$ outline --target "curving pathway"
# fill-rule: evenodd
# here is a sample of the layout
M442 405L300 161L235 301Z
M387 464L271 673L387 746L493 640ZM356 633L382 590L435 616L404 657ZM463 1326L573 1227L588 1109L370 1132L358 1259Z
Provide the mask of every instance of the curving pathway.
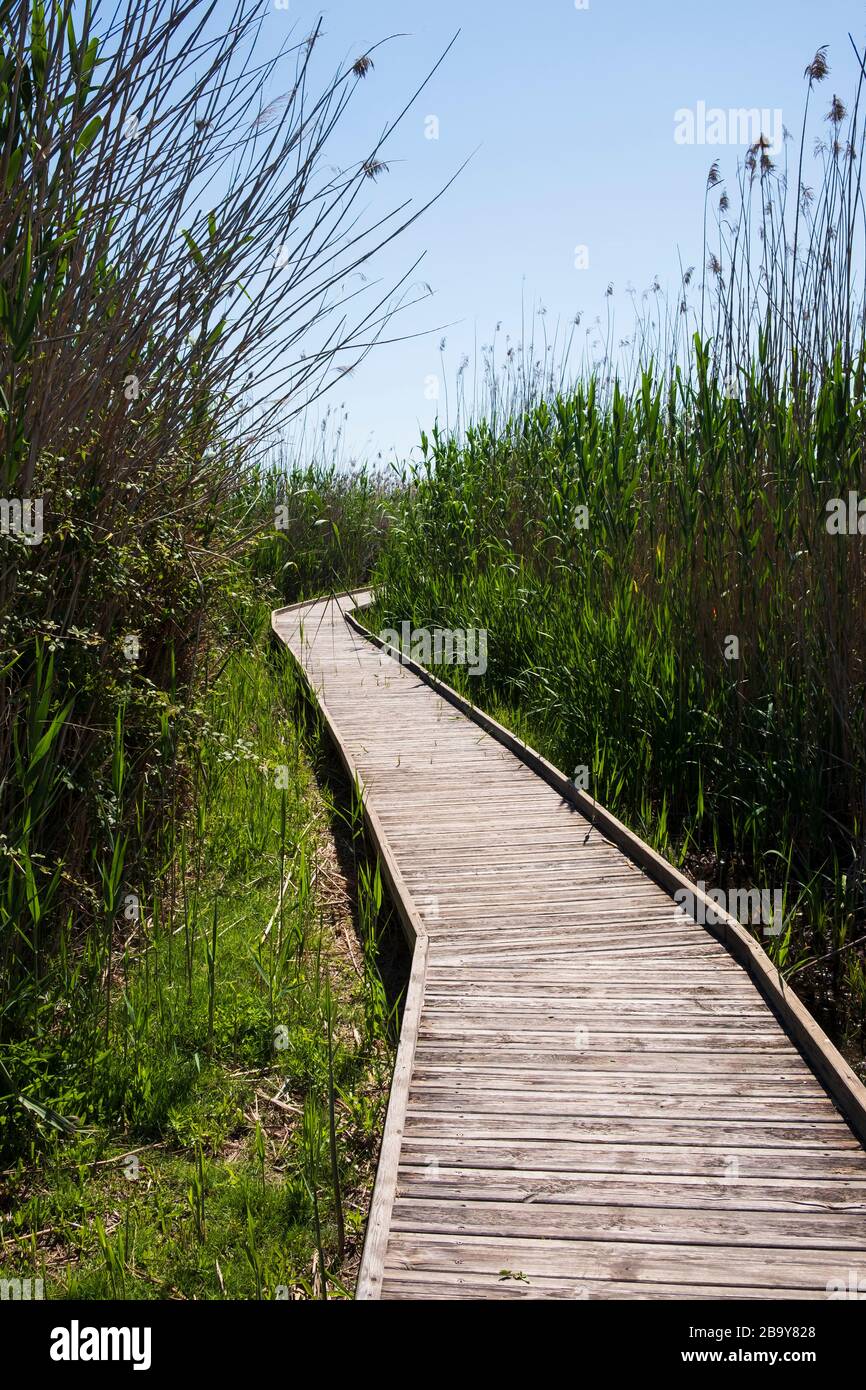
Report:
M364 785L367 821L415 954L358 1288L358 1298L825 1298L866 1274L866 1091L779 977L760 948L731 919L715 932L676 911L672 896L682 876L524 746L413 667L386 654L346 616L366 594L276 611L272 626L301 664L350 774Z

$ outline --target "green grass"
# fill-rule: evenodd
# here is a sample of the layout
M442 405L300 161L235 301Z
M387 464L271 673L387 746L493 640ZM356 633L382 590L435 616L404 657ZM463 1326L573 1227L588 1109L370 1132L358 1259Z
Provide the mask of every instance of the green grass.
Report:
M386 914L377 869L366 858L356 809L345 811L342 832L357 880L355 914L365 938L350 952L351 904L330 901L315 868L330 851L337 806L315 783L310 759L318 737L299 694L287 651L266 641L266 608L248 604L240 614L233 641L215 634L214 665L221 668L199 710L187 815L171 829L157 893L114 946L109 1009L18 1044L8 1058L25 1100L13 1110L18 1150L6 1173L0 1262L3 1277L44 1277L47 1298L251 1298L345 1296L354 1279L392 1064L393 1018L377 968L377 948Z

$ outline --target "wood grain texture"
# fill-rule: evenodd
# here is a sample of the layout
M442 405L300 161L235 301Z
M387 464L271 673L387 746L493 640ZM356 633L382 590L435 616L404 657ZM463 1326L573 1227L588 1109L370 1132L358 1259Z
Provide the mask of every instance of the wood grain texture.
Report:
M349 775L360 784L367 824L411 946L413 965L356 1295L359 1299L548 1298L820 1298L855 1265L866 1271L866 1090L774 968L757 941L730 917L706 927L674 908L676 889L699 890L533 751L419 667L385 653L350 614L369 597L361 594L275 611L272 626L300 663Z

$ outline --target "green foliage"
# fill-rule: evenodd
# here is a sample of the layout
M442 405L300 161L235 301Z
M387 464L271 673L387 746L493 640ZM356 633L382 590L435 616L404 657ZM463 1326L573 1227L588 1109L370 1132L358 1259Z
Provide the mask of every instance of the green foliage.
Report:
M863 482L864 407L839 359L816 389L811 409L804 384L787 398L772 398L755 364L746 398L733 402L708 373L707 356L696 341L694 384L644 377L630 394L616 387L608 397L592 379L493 430L482 422L461 441L435 432L397 510L377 572L379 601L371 625L488 629L488 670L482 678L448 666L440 674L503 716L568 772L586 765L592 794L674 857L711 855L719 880L786 888L789 909L801 908L793 939L775 943L790 965L843 944L866 914L862 794L866 771L866 565L858 538L827 534L825 503ZM832 984L839 1029L859 1026L863 998L841 959ZM729 660L731 634L739 640L739 657Z
M283 469L278 467L263 474L251 503L262 518L261 531L250 559L252 573L276 584L281 603L288 604L308 598L360 588L367 582L384 539L388 515L387 504L394 488L384 477L362 468L342 471L331 460Z
M366 952L363 979L336 950L311 882L325 806L319 803L298 726L304 723L294 667L285 648L267 646L268 608L250 599L227 611L212 659L219 671L196 710L190 818L195 830L184 858L175 851L181 835L169 825L160 841L161 879L122 941L114 942L114 972L107 1031L101 1011L71 1027L20 1040L7 1049L7 1078L19 1094L0 1133L13 1207L0 1262L9 1275L44 1269L47 1297L121 1298L345 1296L344 1260L356 1261L387 1093L392 1053L386 1030L369 1017L368 1000L378 981L376 960ZM381 938L380 896L357 903L368 937ZM358 875L378 882L358 840ZM47 1245L29 1232L53 1231Z

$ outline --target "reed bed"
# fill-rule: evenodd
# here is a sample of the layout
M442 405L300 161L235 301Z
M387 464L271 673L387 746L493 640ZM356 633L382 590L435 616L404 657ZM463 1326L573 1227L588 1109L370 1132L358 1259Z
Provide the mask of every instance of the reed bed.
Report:
M635 829L714 886L783 890L785 930L762 942L814 1003L838 1039L862 1047L866 1033L866 807L866 537L837 519L866 489L864 442L863 235L861 77L849 110L834 96L814 154L820 181L805 187L806 118L790 167L775 168L761 140L749 151L729 191L716 164L708 176L709 225L706 278L686 269L676 303L664 305L655 286L636 306L634 332L617 359L610 341L572 377L545 336L509 346L500 366L491 345L482 362L482 399L472 415L461 395L452 425L422 439L422 462L407 469L377 571L376 625L487 629L489 649L487 674L471 678L457 667L441 671L479 702L493 708ZM808 118L829 68L822 50L806 68Z

